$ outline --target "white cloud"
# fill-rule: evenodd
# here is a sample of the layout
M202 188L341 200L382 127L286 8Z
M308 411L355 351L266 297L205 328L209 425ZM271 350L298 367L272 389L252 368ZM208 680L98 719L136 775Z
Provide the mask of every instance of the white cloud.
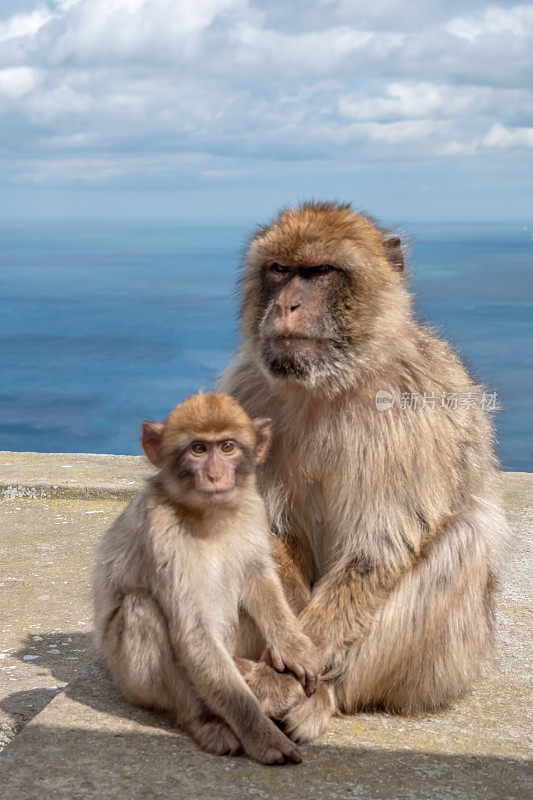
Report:
M347 55L369 43L375 36L374 32L344 27L326 28L322 30L298 34L288 34L271 30L267 30L248 24L238 27L233 37L238 48L236 56L239 61L266 65L280 65L284 67L296 67L300 72L309 70L315 73L327 73L337 66Z
M185 155L163 154L149 155L141 161L127 154L114 154L98 156L93 154L75 155L67 151L65 157L60 160L50 159L22 159L18 165L22 178L33 183L67 184L71 183L94 184L122 177L134 176L139 179L156 176L165 176L169 170L178 170L187 176L200 173L209 157L202 153L190 153ZM85 133L76 134L76 147L81 146L81 141L90 139ZM59 147L62 142L56 141L54 145Z
M504 108L507 116L523 115L525 109L533 108L533 89L520 89L487 86L442 84L410 81L402 82L395 81L384 86L381 92L376 91L371 95L362 91L350 93L339 98L339 113L348 120L370 120L379 121L409 119L443 119L467 121L501 112Z
M483 13L474 16L453 18L446 26L446 30L458 37L473 43L482 36L494 36L501 37L507 35L522 37L530 36L533 25L533 7L525 5L519 5L507 8L491 4Z
M385 87L384 95L367 96L354 94L340 99L339 110L346 117L356 119L367 119L414 118L437 117L463 114L469 107L479 89L472 87L465 88L424 82L392 82Z
M513 148L518 147L533 148L533 127L519 127L509 128L499 123L495 123L483 139L483 146L491 148Z
M442 123L428 119L421 120L412 120L387 123L364 123L358 126L359 130L367 134L373 140L379 142L395 143L416 142L426 139L438 133L442 130Z
M37 86L40 80L40 75L39 71L30 67L13 67L0 70L0 95L12 100L18 100Z
M67 149L81 149L93 146L98 143L99 137L95 134L84 132L80 132L68 135L60 135L49 138L45 143L47 147L57 148L62 150Z
M66 16L70 23L61 30L53 45L54 57L60 59L71 58L80 63L95 60L109 60L119 62L124 59L140 60L147 54L157 62L162 58L173 60L187 54L192 56L197 50L198 37L208 29L218 15L245 8L247 0L197 0L193 3L188 0L81 0Z
M0 42L5 42L14 39L26 37L32 40L41 28L55 17L46 7L40 7L29 13L14 15L0 22Z

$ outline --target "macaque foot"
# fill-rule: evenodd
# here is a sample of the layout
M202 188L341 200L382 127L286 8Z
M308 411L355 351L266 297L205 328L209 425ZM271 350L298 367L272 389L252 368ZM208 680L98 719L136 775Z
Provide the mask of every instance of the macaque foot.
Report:
M226 723L219 719L213 717L195 720L186 726L187 731L198 745L207 752L216 755L234 755L241 750L241 746L240 742L231 729Z
M258 661L244 676L249 687L259 701L262 711L268 716L274 719L278 719L294 705L297 701L305 699L305 693L299 681L290 673L279 673L267 664Z
M269 765L292 763L300 763L302 759L299 751L293 742L269 720L265 720L268 724L268 729L261 735L255 736L251 735L249 740L243 743L244 750L247 755L254 760L262 764Z
M334 710L334 703L330 689L324 683L320 683L316 691L312 696L299 699L287 712L281 719L281 723L286 733L294 741L300 743L309 742L319 737L327 728Z

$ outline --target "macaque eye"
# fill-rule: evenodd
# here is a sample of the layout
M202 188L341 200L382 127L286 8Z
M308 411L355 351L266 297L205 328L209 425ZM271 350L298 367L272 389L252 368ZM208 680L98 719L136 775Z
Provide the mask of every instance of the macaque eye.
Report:
M308 268L307 273L309 277L324 275L328 274L334 270L334 267L328 264L323 264L315 267Z
M290 271L290 267L275 262L269 266L271 271L276 273L277 274L286 274Z
M204 444L200 443L195 443L191 445L191 447L192 452L196 455L200 455L206 452L206 447Z
M222 443L221 448L222 452L226 453L230 453L234 451L235 450L235 446L234 442L229 441Z

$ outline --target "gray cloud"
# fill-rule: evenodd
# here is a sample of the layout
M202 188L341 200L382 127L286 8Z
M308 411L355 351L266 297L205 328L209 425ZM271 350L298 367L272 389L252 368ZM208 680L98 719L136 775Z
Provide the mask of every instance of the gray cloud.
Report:
M237 0L30 0L7 0L0 16L0 107L3 168L10 182L60 186L76 183L115 185L135 181L164 186L173 175L183 181L230 181L304 162L337 170L369 163L384 164L397 160L446 164L461 158L484 160L533 150L533 93L532 89L533 7L529 4L489 4L483 1L414 3L403 0L376 0L371 4L350 0L300 0L290 3Z

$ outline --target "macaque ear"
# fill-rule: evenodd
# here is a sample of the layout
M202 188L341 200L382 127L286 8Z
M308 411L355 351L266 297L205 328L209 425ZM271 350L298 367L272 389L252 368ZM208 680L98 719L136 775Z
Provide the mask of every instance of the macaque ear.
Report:
M405 265L401 239L397 234L390 233L386 233L383 241L387 257L389 262L397 272L402 272Z
M143 449L150 462L159 468L162 463L160 448L163 430L164 426L163 423L142 421L142 430L141 441Z
M256 441L255 458L257 464L264 459L270 443L271 435L271 418L258 418L253 420L253 424L256 432Z

